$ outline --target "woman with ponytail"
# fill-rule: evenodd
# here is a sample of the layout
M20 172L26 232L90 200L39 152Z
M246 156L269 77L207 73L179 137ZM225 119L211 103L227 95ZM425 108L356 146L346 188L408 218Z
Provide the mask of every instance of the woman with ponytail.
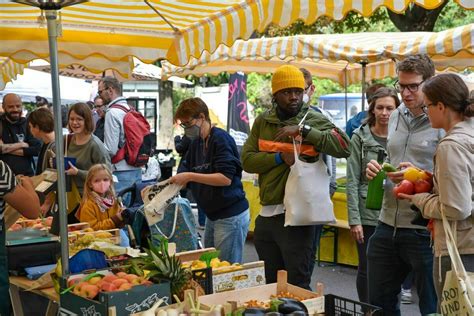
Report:
M474 100L469 97L469 91L466 85L458 75L445 72L425 81L423 88L425 109L430 119L433 128L441 128L446 131L446 135L439 143L435 153L434 162L433 192L402 196L410 201L420 209L424 217L433 220L434 226L434 252L435 256L433 273L438 298L441 303L441 294L445 280L446 271L451 270L451 260L447 251L446 238L443 226L441 212L442 210L452 227L456 228L454 236L465 269L469 272L474 272L474 176Z

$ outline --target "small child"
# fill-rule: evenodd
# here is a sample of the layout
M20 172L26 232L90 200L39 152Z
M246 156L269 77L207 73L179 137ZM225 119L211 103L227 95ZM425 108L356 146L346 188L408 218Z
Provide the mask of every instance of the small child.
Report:
M125 224L123 211L118 202L114 190L112 173L105 164L94 164L89 170L85 181L83 197L81 204L76 216L81 222L88 222L93 230L105 230L117 228L122 228Z

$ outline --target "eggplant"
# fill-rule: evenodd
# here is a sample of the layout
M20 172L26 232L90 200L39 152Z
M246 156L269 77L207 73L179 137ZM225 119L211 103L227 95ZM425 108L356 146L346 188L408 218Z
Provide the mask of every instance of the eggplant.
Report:
M306 314L300 314L303 315L307 315L308 311L306 307L303 303L299 301L294 299L284 298L278 298L279 301L283 302L282 304L278 305L278 312L282 313L283 314L288 315L295 312L303 312Z

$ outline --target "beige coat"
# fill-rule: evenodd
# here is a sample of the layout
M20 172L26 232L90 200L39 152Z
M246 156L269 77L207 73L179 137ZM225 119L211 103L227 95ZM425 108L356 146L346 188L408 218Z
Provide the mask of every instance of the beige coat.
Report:
M456 221L456 232L457 244L460 254L474 254L474 155L474 118L470 118L455 125L440 142L437 148L434 159L435 166L434 173L434 185L433 194L424 193L415 195L413 203L421 209L424 218L434 218L434 248L436 257L447 255L446 240L442 224L440 210L443 210L453 228Z

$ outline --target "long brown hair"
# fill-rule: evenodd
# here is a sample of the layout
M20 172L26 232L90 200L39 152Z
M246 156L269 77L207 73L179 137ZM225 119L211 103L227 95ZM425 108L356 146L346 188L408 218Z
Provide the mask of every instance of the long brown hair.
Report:
M381 87L372 95L369 106L367 114L367 117L364 123L368 124L370 126L374 126L376 122L375 114L373 113L377 99L385 97L391 97L393 98L395 102L396 108L400 105L400 101L396 92L395 89L388 87Z

